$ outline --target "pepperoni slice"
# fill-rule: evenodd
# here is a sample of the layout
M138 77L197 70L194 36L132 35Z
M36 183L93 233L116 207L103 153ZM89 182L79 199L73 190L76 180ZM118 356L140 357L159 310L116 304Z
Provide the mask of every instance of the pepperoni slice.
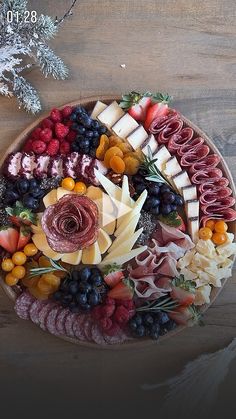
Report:
M200 193L204 193L206 191L211 191L215 189L216 188L224 188L228 186L229 182L230 181L226 178L222 177L223 178L217 179L213 182L215 183L209 182L211 181L207 182L207 181L199 185L199 191Z
M31 294L27 292L22 292L24 293L20 294L16 301L14 309L15 309L17 315L21 318L25 320L29 320L30 318L30 309L32 304L34 303L35 299Z
M65 324L66 318L67 316L70 312L68 308L64 308L64 309L61 308L59 312L58 310L58 313L55 324L56 326L56 330L59 335L65 335L66 333Z

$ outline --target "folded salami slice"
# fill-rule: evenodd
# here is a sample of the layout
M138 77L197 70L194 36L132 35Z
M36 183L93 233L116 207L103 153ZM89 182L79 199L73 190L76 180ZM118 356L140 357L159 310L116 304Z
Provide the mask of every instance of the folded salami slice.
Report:
M158 143L163 144L164 144L168 143L169 140L172 135L177 133L181 130L183 126L183 122L181 119L175 118L166 124L166 125L159 134L157 138Z
M167 115L160 117L155 118L151 124L149 128L150 133L155 134L153 135L157 134L164 129L169 122L170 122L180 114L175 110L173 109L169 109L169 111Z
M224 188L228 186L229 182L230 181L226 178L222 177L223 178L217 179L215 180L213 184L210 180L209 182L207 181L199 185L199 191L200 193L204 193L206 191L212 191L216 188Z
M173 134L169 140L168 145L168 150L169 150L171 154L176 154L177 150L184 144L188 141L192 139L194 133L191 127L186 127L182 129L177 133Z
M186 154L192 152L190 153L194 152L197 146L204 144L204 139L200 137L196 137L198 138L193 138L189 140L183 145L179 148L177 152L179 156L182 156Z
M219 200L219 199L215 202L210 204L202 205L201 208L202 212L206 215L209 215L214 213L218 213L218 211L224 210L229 208L233 206L235 203L235 198L231 196L227 196L229 197L225 197Z
M209 154L210 150L210 149L207 145L203 144L196 146L193 151L190 151L182 156L180 162L181 166L184 167L191 166L196 162L204 158Z
M217 166L221 159L220 158L217 154L211 154L202 158L191 166L190 169L189 168L191 174L193 174L199 171L204 170L208 168L213 168Z
M191 179L192 183L195 184L200 184L205 182L209 182L214 183L219 180L222 176L222 171L218 168L210 168L198 172L193 175Z
M218 209L217 212L206 215L203 216L200 221L203 225L204 226L207 220L212 219L222 219L226 222L231 222L236 220L236 211L232 208L220 208L222 209Z
M207 205L212 204L224 198L228 197L232 194L232 190L228 187L215 187L215 188L207 190L201 194L200 199L200 203L203 205Z

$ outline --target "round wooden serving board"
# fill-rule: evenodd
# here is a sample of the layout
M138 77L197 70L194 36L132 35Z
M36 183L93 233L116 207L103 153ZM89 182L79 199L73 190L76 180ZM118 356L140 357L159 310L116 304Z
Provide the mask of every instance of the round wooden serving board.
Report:
M191 127L197 135L202 137L210 148L212 152L217 154L220 156L221 160L218 166L222 171L224 176L229 179L229 186L232 190L234 198L236 195L236 190L233 178L227 165L223 157L211 139L200 129L190 121L181 115L185 126ZM98 345L94 343L84 342L64 336L57 336L63 339L70 342L88 347L92 347L98 349L121 349L130 348L130 346L144 346L156 344L156 341L149 339L136 339L117 345ZM31 131L38 126L41 121L47 116L44 114L22 132L8 148L0 161L0 171L7 156L11 153L20 150ZM73 106L80 105L84 106L88 110L92 110L97 100L107 103L107 104L114 100L120 101L120 97L108 96L90 97L68 103L60 107L60 109L67 105ZM201 313L205 312L215 300L221 291L227 280L228 279L223 279L221 288L213 288L211 293L210 304L201 307ZM17 295L12 288L6 285L2 277L0 275L0 284L3 289L9 298L14 302ZM183 330L186 326L178 326L176 329L168 333L159 339L158 342L168 338L178 333ZM229 231L236 234L236 222L229 223ZM236 209L236 204L233 208Z

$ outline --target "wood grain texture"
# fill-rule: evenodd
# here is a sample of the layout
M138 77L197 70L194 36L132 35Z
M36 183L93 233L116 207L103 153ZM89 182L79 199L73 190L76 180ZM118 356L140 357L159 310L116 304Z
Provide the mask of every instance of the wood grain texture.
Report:
M236 102L236 79L235 75L236 59L236 3L232 0L170 0L81 0L76 7L73 19L65 23L58 36L52 43L57 53L61 55L71 70L70 80L62 82L42 78L36 68L26 76L39 90L45 110L85 96L104 94L117 94L134 89L140 90L167 91L175 97L174 106L209 135L225 157L235 180L236 176L236 136L235 132ZM41 331L28 322L17 319L12 309L12 305L4 294L0 293L0 382L4 383L3 398L4 404L12 393L12 380L23 405L25 388L29 382L33 389L41 384L41 395L53 384L61 401L55 408L56 413L62 405L65 394L75 406L79 399L82 407L90 404L90 394L93 394L93 405L99 408L104 402L104 393L111 403L118 392L123 403L133 403L140 412L146 412L144 404L158 403L164 395L163 389L153 392L143 392L141 384L159 382L177 373L187 362L202 353L216 350L229 343L236 334L236 273L204 317L206 326L202 328L197 326L186 330L171 340L139 351L131 350L116 353L107 351L96 351L71 345ZM19 111L15 100L0 98L1 141L0 148L1 153L28 124L34 121L34 117ZM71 2L61 0L53 1L37 0L29 2L32 8L60 16ZM40 401L36 391L31 403ZM25 386L21 385L22 373L26 379ZM120 64L126 64L126 69L121 69Z

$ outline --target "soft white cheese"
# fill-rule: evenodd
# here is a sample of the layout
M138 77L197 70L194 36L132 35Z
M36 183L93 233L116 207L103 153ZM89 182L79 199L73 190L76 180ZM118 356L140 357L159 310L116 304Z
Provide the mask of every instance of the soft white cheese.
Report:
M210 285L203 285L205 286L200 286L200 287L196 289L195 299L194 304L197 305L209 304L210 303L210 299L211 287Z
M192 250L187 251L183 257L178 260L177 264L177 268L182 269L188 266L191 262L193 257L196 252L193 248Z
M201 239L197 242L196 247L196 251L203 255L207 257L214 258L217 256L217 255L214 244L213 243L211 240L203 240Z

